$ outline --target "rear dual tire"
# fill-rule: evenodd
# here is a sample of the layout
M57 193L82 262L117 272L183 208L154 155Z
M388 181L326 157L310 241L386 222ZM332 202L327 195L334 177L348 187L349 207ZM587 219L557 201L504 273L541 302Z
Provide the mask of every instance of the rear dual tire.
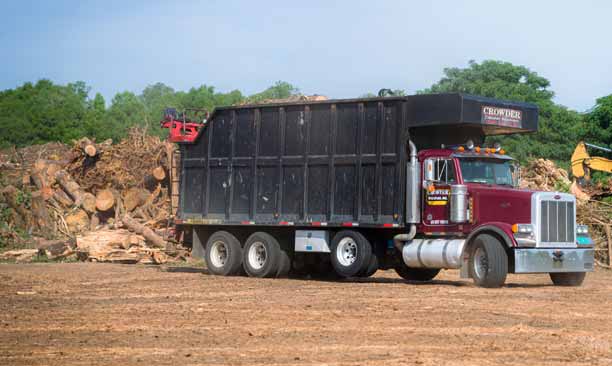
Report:
M217 231L211 235L206 244L205 259L209 272L215 275L228 276L240 274L242 269L242 249L240 243L236 237L228 232L224 231Z
M284 277L288 274L291 264L289 256L286 251L282 249L278 241L272 236L264 232L256 232L249 236L245 243L243 254L243 267L248 276L261 278Z
M331 243L331 250L330 257L332 265L336 273L341 277L345 278L358 276L366 273L375 272L374 266L378 267L377 263L371 263L373 254L371 245L367 239L359 232L351 230L345 230L337 233L334 237Z

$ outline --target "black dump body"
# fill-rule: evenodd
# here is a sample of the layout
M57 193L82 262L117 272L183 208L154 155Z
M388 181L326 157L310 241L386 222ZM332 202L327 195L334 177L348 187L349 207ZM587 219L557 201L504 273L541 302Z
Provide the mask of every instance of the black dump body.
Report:
M487 135L537 131L538 106L459 94L438 94L400 97L371 98L224 107L215 109L194 143L181 143L181 184L179 217L186 223L212 224L309 225L321 223L331 226L357 223L361 226L404 225L405 170L407 155L407 142L410 136L419 148L439 148L441 144L460 144L470 138L479 143Z

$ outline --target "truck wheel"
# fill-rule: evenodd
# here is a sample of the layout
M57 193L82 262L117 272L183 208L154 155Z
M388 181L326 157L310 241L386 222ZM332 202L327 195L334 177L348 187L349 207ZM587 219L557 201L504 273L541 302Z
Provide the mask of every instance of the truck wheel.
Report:
M552 281L555 286L581 286L585 278L586 274L585 272L575 272L573 273L549 273L550 277Z
M378 270L379 264L377 256L375 254L371 254L370 260L368 266L364 272L359 275L359 277L362 277L367 278L372 276Z
M436 277L440 270L436 268L414 268L408 267L402 263L395 266L394 268L397 274L404 279L408 281L413 281L424 282L429 281Z
M331 262L336 273L342 277L352 277L364 272L367 268L370 262L370 258L372 254L372 249L370 244L366 238L358 232L350 230L338 232L334 237L331 244L331 251L330 256Z
M243 266L248 276L261 278L266 277L275 277L279 269L281 258L281 250L278 241L270 235L264 232L256 232L248 237L243 250Z
M239 240L233 235L225 231L217 231L210 236L206 244L205 259L208 270L213 274L226 276L239 274L241 270L242 258L242 251Z
M476 285L488 288L495 288L503 286L507 277L508 267L508 258L502 243L498 239L491 235L487 234L481 234L476 237L470 256L469 265L470 273Z

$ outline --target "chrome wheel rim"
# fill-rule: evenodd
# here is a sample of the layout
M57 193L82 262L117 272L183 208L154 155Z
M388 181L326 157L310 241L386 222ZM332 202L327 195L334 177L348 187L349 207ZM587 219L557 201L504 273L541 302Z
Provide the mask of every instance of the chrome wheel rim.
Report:
M215 241L212 245L210 251L209 257L210 257L211 264L215 267L219 268L224 267L227 261L228 257L228 252L227 245L222 241Z
M265 246L262 242L255 242L250 246L248 254L249 263L252 268L256 270L262 269L267 260L267 252Z
M479 278L483 278L485 277L489 267L488 263L488 259L485 251L481 248L477 248L474 254L473 265L475 274Z
M357 244L353 238L349 237L344 237L339 241L336 251L336 255L338 262L344 266L350 266L356 261L357 257Z

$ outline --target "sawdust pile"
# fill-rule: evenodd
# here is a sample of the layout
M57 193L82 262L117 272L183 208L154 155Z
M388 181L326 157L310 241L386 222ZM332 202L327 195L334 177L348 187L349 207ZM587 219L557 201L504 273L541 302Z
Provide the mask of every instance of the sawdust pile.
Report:
M173 232L170 227L171 218L170 191L173 187L170 175L176 162L174 145L149 135L143 129L132 129L127 138L116 144L109 140L98 143L87 138L80 139L71 146L55 143L8 150L0 153L0 177L2 185L0 192L0 240L10 246L23 247L25 241L38 250L35 255L43 254L52 259L75 258L86 260L120 262L161 263L171 259L183 258L188 254L173 241ZM26 260L34 255L31 251L22 253L3 253L4 258ZM91 242L103 243L93 249Z

